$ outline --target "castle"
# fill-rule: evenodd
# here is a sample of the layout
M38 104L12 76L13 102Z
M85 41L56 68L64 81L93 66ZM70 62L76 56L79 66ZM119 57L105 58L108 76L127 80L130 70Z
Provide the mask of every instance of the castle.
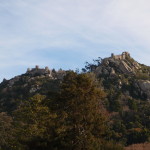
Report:
M33 67L32 69L28 68L26 74L32 76L45 76L49 77L53 79L61 79L61 81L66 74L66 71L65 71L61 69L60 68L57 72L56 70L55 73L47 67L43 68L39 68L39 67L37 64L34 69Z
M111 57L112 58L116 60L122 60L128 58L126 57L130 57L130 54L128 52L124 52L120 55L114 55L112 52Z
M29 69L31 68L28 68L26 73L32 75L32 76L37 75L45 75L51 77L52 77L52 71L47 67L40 69L38 65L36 65L35 68Z

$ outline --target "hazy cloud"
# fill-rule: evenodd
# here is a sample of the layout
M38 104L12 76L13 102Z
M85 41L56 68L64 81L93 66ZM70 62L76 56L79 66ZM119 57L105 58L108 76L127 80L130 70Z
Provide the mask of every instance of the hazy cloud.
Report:
M75 69L77 67L83 66L85 61L100 56L102 57L110 55L110 52L119 53L125 50L129 51L133 56L135 58L141 62L150 65L149 61L150 53L150 48L149 44L150 40L150 22L149 18L150 14L150 0L73 0L9 0L0 0L0 67L2 72L0 79L4 77L10 78L15 74L23 73L27 67L32 67L37 64L42 66L47 65L58 68L62 67L66 69L71 68ZM11 67L15 69L13 75Z

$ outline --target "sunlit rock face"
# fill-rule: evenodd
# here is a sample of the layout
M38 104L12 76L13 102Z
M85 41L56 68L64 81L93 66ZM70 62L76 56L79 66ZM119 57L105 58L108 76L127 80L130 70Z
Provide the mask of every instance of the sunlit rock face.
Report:
M124 52L120 55L116 55L112 54L111 57L103 59L102 62L95 70L96 75L104 74L106 75L110 74L108 75L114 75L116 73L134 74L136 73L136 70L140 69L140 65L129 56L131 55L127 52Z
M139 89L141 94L145 94L145 95L148 101L149 99L150 101L150 81L146 80L138 80L137 83L137 85Z

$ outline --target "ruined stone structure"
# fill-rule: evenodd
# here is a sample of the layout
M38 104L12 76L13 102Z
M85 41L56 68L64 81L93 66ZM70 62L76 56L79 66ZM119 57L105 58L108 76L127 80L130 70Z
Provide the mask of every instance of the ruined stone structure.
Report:
M102 59L102 63L107 64L108 66L109 60L114 60L112 61L119 60L124 60L128 57L130 57L130 54L128 52L124 52L120 55L114 55L114 53L111 54L111 57L106 58Z
M61 69L60 69L56 72L57 76L56 74L57 78L58 79L62 80L66 74L66 71L65 71Z
M27 72L30 72L32 70L29 68L28 67Z
M45 69L42 68L42 69L38 67L40 66L36 65L35 68L29 69L31 68L28 68L26 73L33 76L41 76L42 75L52 77L52 71L47 67L43 68Z
M32 77L36 76L45 77L45 76L49 77L53 79L58 79L62 80L65 75L66 75L66 71L65 71L61 69L55 72L55 73L46 66L45 68L40 68L40 67L36 65L35 68L30 69L30 68L27 69L26 74Z
M47 70L48 72L49 69L46 65L45 70Z
M38 71L39 67L37 64L35 67Z
M120 55L114 55L112 52L111 57L112 58L116 60L122 60L128 58L126 57L130 57L130 54L128 52L124 52Z
M106 58L105 57L102 61L101 65L100 65L96 68L94 72L95 72L97 76L102 75L106 75L115 76L118 71L118 70L123 73L126 74L133 74L131 75L135 74L135 70L139 69L140 67L140 66L137 62L132 60L133 61L130 61L126 58L130 58L131 60L130 54L128 52L124 52L120 55L114 55L112 52L111 57Z

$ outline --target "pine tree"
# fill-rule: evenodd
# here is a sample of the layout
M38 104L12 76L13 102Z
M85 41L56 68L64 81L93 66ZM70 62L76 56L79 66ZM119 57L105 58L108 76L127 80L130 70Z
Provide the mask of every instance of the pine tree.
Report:
M12 117L7 115L7 113L3 112L1 112L0 115L0 150L2 149L3 150L11 149L14 145L13 145L14 138L13 131L14 133L13 125L13 121Z
M103 137L106 131L105 118L104 114L102 113L103 109L102 104L102 100L104 97L104 92L99 88L95 78L88 74L79 74L79 75L73 72L69 72L65 77L63 82L62 84L60 98L58 102L58 109L60 114L60 120L62 120L60 130L59 132L61 149L74 150L99 150L103 142Z
M15 114L16 130L16 134L18 138L18 142L22 145L21 149L38 150L45 149L43 150L50 149L54 149L50 147L50 146L53 140L53 137L55 125L54 121L56 117L56 114L51 112L47 105L46 107L45 101L49 101L43 96L38 94L32 97L27 101L22 104L14 113Z

